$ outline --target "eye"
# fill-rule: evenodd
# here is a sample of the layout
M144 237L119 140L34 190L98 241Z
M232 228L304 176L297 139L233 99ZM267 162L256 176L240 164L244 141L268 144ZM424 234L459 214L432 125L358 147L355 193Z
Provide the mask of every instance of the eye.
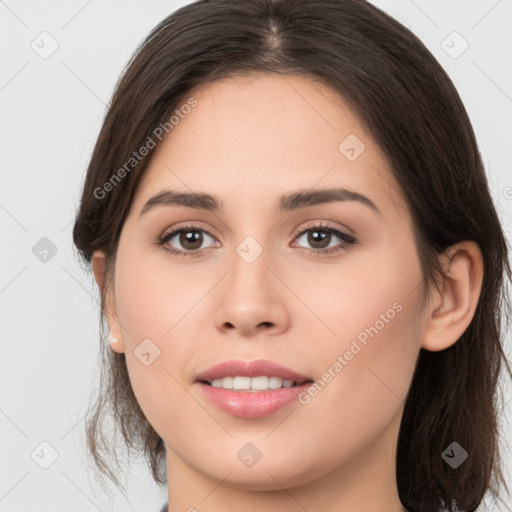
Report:
M356 238L336 228L327 225L319 224L315 224L304 229L296 236L296 240L304 239L306 243L310 244L314 248L310 249L307 248L311 254L329 254L346 249L357 242ZM341 242L336 243L335 238L341 239ZM335 241L334 245L330 244Z
M201 255L204 249L203 244L210 239L219 247L220 245L210 233L201 227L194 224L175 226L156 239L155 244L170 253L177 256L192 257ZM303 239L313 247L311 248L303 247L312 254L320 256L337 252L346 249L357 242L356 238L338 229L328 225L320 224L311 224L296 234L294 240L299 240ZM294 242L292 247L302 247ZM341 242L336 243L337 237ZM173 244L181 245L181 248L174 245ZM209 242L210 247L213 242Z
M188 256L193 256L200 255L205 238L215 240L207 231L200 227L190 223L189 225L176 227L164 233L156 242L158 246L163 246L165 250L175 255ZM174 248L170 243L175 239L174 243L182 246L182 248Z

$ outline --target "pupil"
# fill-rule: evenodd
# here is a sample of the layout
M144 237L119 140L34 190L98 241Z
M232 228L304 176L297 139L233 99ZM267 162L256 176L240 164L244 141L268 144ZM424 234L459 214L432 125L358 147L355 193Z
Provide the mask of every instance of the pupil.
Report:
M195 249L199 248L202 244L202 234L198 231L190 231L182 233L182 238L180 241L185 248L188 244L192 244L192 247L188 247L190 249Z
M315 239L315 237L319 236L320 240L320 242L325 242L327 239L327 243L320 244L320 248L324 248L324 247L328 246L328 238L330 235L330 233L319 231L312 231L309 236L308 243L309 243L314 246L318 243L318 239Z

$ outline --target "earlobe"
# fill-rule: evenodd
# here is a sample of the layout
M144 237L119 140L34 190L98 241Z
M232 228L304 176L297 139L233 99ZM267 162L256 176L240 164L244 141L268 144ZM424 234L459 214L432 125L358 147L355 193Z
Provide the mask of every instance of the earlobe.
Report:
M109 342L113 351L120 353L124 353L124 345L121 327L117 314L113 291L106 284L106 256L104 252L98 250L93 253L91 263L95 279L100 291L103 312L107 320L109 328Z
M439 289L432 290L432 298L425 312L423 336L421 346L425 349L431 351L440 351L454 345L470 324L474 316L482 287L483 273L483 258L478 244L473 241L463 241L448 248L440 257L442 265L448 277L440 283Z

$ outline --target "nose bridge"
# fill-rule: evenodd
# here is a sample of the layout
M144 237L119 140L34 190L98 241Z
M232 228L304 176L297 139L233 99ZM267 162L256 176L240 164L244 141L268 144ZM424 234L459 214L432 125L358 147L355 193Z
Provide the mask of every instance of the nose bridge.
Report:
M268 287L273 285L270 282L271 273L267 267L270 257L270 251L259 242L253 236L249 235L242 240L235 249L235 254L233 258L233 269L231 273L231 284L232 290L238 294L237 300L242 303L246 300L254 300L257 295L262 295L270 293Z
M255 331L258 326L264 325L274 328L283 328L286 323L288 316L282 302L283 294L282 285L270 269L272 257L271 251L266 248L252 236L246 236L235 248L232 260L231 270L224 285L216 313L216 323L218 328L222 329L229 326L246 335Z

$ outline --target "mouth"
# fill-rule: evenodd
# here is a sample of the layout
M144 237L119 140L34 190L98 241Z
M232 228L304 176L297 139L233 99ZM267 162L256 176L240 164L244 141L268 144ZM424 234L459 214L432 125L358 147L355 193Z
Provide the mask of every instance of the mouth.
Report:
M229 414L240 418L253 419L269 416L279 410L296 402L299 395L306 390L314 379L271 361L259 360L248 362L240 360L231 360L216 365L207 370L196 377L196 384L200 385L203 394L216 406Z

